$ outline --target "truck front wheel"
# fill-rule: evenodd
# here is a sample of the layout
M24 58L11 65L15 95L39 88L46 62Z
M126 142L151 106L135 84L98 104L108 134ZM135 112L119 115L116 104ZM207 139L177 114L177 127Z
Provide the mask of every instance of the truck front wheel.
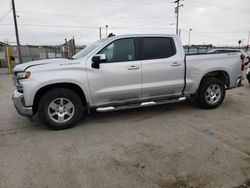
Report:
M57 130L65 129L73 127L79 121L82 116L83 112L83 105L81 100L79 96L73 91L69 89L65 88L56 88L51 90L50 90L42 96L38 106L38 115L41 121L45 123L48 127L52 129Z
M203 80L198 91L196 98L196 100L199 106L206 109L212 109L218 107L223 101L225 97L225 88L224 83L220 80L214 77L209 77L211 78L205 78L207 79Z

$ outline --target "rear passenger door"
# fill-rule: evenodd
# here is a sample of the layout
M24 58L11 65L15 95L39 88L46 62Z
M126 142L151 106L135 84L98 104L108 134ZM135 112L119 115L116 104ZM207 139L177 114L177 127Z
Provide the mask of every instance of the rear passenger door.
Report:
M140 39L141 51L142 65L142 69L143 97L149 97L165 95L181 95L184 84L184 58L178 53L178 49L176 48L174 38L170 37L143 37Z

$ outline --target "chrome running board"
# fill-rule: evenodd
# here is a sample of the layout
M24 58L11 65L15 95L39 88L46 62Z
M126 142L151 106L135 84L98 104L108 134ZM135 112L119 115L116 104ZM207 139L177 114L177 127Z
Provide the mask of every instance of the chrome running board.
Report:
M106 112L120 110L136 108L138 108L146 106L151 106L164 104L173 103L184 101L186 100L186 97L178 97L180 98L175 98L166 100L156 101L152 101L144 102L136 104L132 104L117 106L100 107L99 107L95 110L98 112Z

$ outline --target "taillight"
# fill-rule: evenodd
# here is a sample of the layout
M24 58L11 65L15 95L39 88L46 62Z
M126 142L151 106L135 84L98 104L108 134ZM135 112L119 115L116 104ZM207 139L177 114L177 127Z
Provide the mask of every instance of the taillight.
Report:
M241 71L244 71L245 61L244 63L245 59L245 55L243 54L241 54L240 59L242 60L241 65Z
M245 59L245 55L243 54L242 53L240 57L243 61Z

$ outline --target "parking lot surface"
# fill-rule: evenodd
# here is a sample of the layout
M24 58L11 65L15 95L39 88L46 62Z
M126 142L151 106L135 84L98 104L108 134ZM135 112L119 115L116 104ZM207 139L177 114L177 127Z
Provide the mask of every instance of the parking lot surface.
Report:
M0 73L0 187L6 188L49 187L47 188L64 187L102 187L106 188L115 187L148 187L152 188L185 187L223 187L227 188L234 187L245 187L250 186L250 125L249 121L250 115L249 111L250 105L250 87L246 80L243 87L228 91L224 102L219 108L212 110L202 110L190 99L180 104L172 104L129 110L105 113L95 113L84 117L78 125L71 129L60 131L51 131L41 124L36 117L32 120L19 116L14 108L11 99L11 94L14 89L10 75L6 74Z

